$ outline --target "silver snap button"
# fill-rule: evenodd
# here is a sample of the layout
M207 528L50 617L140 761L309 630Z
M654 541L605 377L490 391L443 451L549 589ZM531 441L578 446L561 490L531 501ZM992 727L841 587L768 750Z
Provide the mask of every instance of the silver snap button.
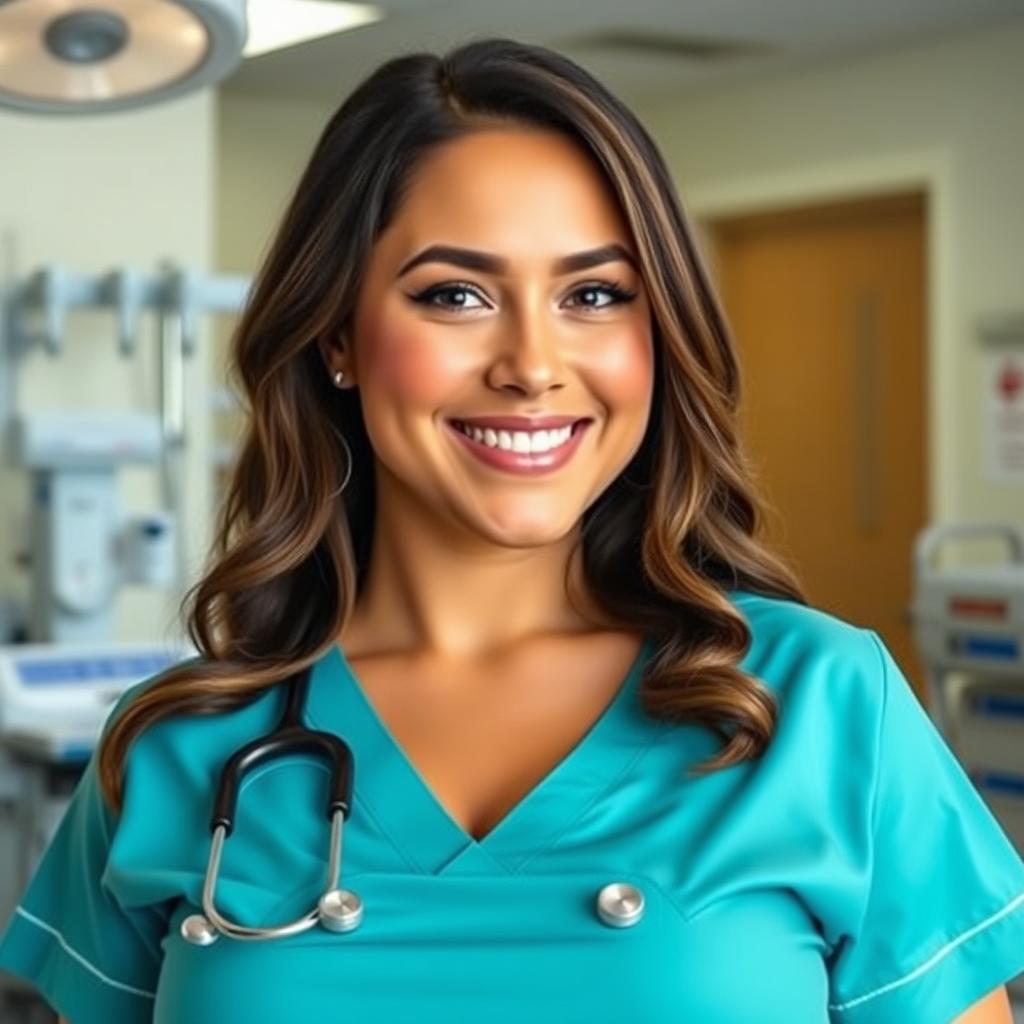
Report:
M642 892L636 887L627 883L618 882L605 885L598 894L596 902L598 915L603 922L612 927L627 927L635 924L643 917L644 907L644 898Z

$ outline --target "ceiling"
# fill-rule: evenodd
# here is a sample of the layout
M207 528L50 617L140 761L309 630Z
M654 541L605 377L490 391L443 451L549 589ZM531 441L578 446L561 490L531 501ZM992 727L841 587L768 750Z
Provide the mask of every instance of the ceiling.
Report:
M629 103L653 94L671 94L859 54L913 46L946 36L1009 22L1024 22L1023 0L777 0L627 0L458 0L387 0L382 21L249 59L220 87L227 91L335 103L376 65L402 53L425 50L437 53L471 39L495 35L553 47L584 66Z

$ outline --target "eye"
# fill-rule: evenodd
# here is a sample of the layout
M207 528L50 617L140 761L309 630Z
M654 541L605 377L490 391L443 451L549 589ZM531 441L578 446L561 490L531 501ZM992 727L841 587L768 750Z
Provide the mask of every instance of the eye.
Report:
M456 282L444 285L433 286L418 294L411 297L413 301L429 306L449 310L469 309L474 308L462 302L452 304L446 302L436 303L431 300L440 295L460 295L464 296L471 295L479 297L477 292L468 285ZM481 306L475 308L485 308Z
M601 305L596 305L584 303L581 308L594 310L598 310L630 301L635 298L636 293L623 289L619 283L610 284L608 283L595 282L582 285L574 291L572 295L594 295L602 292L612 297L612 301Z
M409 298L415 302L451 311L474 308L463 301L454 303L443 301L439 303L432 301L439 296L475 296L479 299L479 293L468 284L454 282L449 284L433 286ZM636 292L623 289L619 283L590 282L576 288L571 294L575 296L584 296L604 293L611 297L611 301L598 305L587 302L581 303L580 308L588 310L598 310L629 301L636 297Z

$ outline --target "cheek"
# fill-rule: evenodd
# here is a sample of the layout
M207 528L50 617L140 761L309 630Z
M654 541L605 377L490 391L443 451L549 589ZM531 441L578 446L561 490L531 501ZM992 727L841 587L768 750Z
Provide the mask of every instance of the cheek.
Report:
M421 325L381 324L377 330L368 335L369 341L360 359L361 378L390 403L394 402L409 409L428 410L443 403L466 372L465 359L460 359L453 345L444 343L436 331L430 331Z
M595 391L611 408L642 407L649 402L653 386L654 355L650 330L645 326L638 326L634 329L617 334L594 348L587 357L587 373Z

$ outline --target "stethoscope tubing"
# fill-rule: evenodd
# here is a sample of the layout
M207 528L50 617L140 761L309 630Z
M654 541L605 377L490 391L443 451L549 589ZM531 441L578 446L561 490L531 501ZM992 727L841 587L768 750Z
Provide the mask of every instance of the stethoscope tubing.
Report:
M221 854L226 834L223 825L218 825L214 830L209 860L205 877L202 900L203 911L208 921L221 933L240 940L261 940L285 937L303 932L319 923L320 919L319 902L317 908L294 920L280 925L253 927L241 925L228 919L217 910L214 899ZM340 875L344 814L339 810L332 815L330 846L330 857L325 890L325 895L337 889Z
M302 712L311 671L307 668L290 679L285 711L278 726L272 731L247 743L228 758L221 773L210 821L211 843L202 892L202 915L191 915L182 922L181 935L195 945L209 945L220 935L244 941L265 940L299 934L319 923L330 931L348 931L358 926L362 916L362 902L356 894L338 887L341 873L344 823L350 812L354 779L354 761L350 748L340 737L329 733L311 730L302 724ZM330 783L326 812L331 825L329 859L325 889L314 909L291 921L278 925L255 927L242 925L229 919L216 908L215 895L224 844L233 831L241 782L247 772L275 758L295 753L314 753L330 762Z
M359 926L363 917L363 903L357 893L339 887L341 873L344 823L350 812L354 780L354 760L348 745L337 735L306 729L302 724L302 709L308 685L309 668L290 679L285 711L276 730L245 745L228 758L220 778L210 824L212 837L201 899L203 914L191 914L181 922L180 933L187 942L199 946L211 945L221 935L244 941L282 938L302 933L318 924L330 932L350 932ZM314 909L292 921L277 925L252 927L233 922L216 908L215 896L223 847L233 829L241 779L247 771L276 757L298 752L312 752L327 758L331 764L330 792L326 810L331 824L330 847L326 886ZM643 918L645 901L642 891L628 882L610 882L596 894L597 918L610 927L623 928L635 925Z

